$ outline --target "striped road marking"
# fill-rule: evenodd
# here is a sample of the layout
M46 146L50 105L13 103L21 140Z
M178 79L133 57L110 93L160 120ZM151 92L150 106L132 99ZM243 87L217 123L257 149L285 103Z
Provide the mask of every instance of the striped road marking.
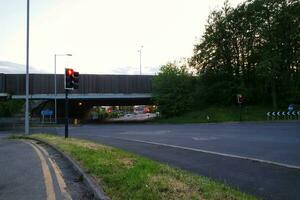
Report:
M60 169L56 163L55 160L51 159L48 153L42 146L38 145L35 142L35 144L47 157L50 163L51 164L56 176L57 181L62 195L65 200L72 200L71 195L68 193L66 189L67 187L62 175L62 173Z
M47 200L56 200L55 192L52 178L50 170L46 160L48 160L55 174L60 190L63 199L66 200L72 200L72 196L68 193L66 189L67 187L62 175L62 173L60 169L54 160L50 158L49 154L43 147L39 145L34 142L31 142L23 141L33 147L37 154L40 159L42 165L42 169L44 177L44 181L46 189Z
M46 194L47 200L56 200L54 186L53 187L53 182L49 168L47 164L46 160L41 152L36 146L29 142L24 142L30 145L34 149L38 156L41 162L43 175L44 177L44 182L46 189Z

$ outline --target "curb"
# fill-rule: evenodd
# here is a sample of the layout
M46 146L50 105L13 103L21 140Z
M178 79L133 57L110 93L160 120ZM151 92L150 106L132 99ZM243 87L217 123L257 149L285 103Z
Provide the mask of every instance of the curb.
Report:
M110 200L110 199L104 192L101 186L98 185L95 180L82 169L80 168L78 164L67 155L61 151L56 147L43 140L34 138L28 138L28 139L40 142L47 145L52 148L56 151L66 160L71 164L73 169L81 175L82 175L83 179L83 183L88 186L88 187L91 191L93 194L95 199L100 200Z

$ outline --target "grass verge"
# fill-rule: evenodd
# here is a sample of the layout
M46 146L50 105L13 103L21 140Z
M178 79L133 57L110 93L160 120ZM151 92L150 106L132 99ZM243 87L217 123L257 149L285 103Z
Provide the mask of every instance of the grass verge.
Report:
M98 183L102 186L106 194L113 200L123 200L127 199L136 200L154 200L158 199L167 200L183 199L188 200L198 199L215 200L233 200L238 199L251 200L256 198L204 177L200 176L150 160L112 147L88 141L73 138L65 139L62 137L52 135L40 134L36 134L29 137L45 140L67 154L73 159L85 170L96 179Z
M266 112L272 111L272 108L257 106L243 106L241 110L239 106L233 106L231 107L210 107L186 113L180 116L167 118L158 118L152 121L158 123L196 123L219 122L225 122L240 121L240 111L241 113L241 121L263 121L267 120Z

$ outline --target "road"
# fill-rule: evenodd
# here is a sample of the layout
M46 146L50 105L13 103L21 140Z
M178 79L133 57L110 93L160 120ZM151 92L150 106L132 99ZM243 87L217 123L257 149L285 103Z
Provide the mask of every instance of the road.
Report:
M300 199L300 122L281 122L279 123L233 123L211 124L164 125L141 124L121 125L86 125L78 127L71 127L69 134L74 137L84 138L114 146L126 150L178 167L185 169L198 174L203 175L228 184L241 190L266 199ZM35 129L36 132L54 132L59 134L63 134L63 127L54 129Z
M152 119L156 117L156 114L152 113L141 113L137 114L127 114L121 117L117 118L115 118L107 119L108 122L133 122L146 121L150 119Z
M77 176L58 155L51 152L51 156L45 147L34 142L29 141L11 140L5 138L6 134L0 133L0 140L0 199L11 200L19 199L20 200L39 200L43 199L48 200L56 200L87 199L91 199L82 183L74 183L74 176Z

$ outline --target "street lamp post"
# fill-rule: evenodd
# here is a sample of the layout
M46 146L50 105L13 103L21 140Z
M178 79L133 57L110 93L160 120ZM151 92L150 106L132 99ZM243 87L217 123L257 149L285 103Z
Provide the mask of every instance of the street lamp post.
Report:
M54 96L55 100L55 123L57 123L57 82L56 73L57 75L56 70L56 57L59 56L72 56L72 54L55 54L54 57L54 92L55 98Z
M140 60L140 75L142 75L142 50L143 46L141 46L139 50L138 49Z
M28 135L29 133L29 16L30 6L30 2L31 1L27 0L27 23L26 40L26 84L25 88L26 92L25 112L25 134Z

